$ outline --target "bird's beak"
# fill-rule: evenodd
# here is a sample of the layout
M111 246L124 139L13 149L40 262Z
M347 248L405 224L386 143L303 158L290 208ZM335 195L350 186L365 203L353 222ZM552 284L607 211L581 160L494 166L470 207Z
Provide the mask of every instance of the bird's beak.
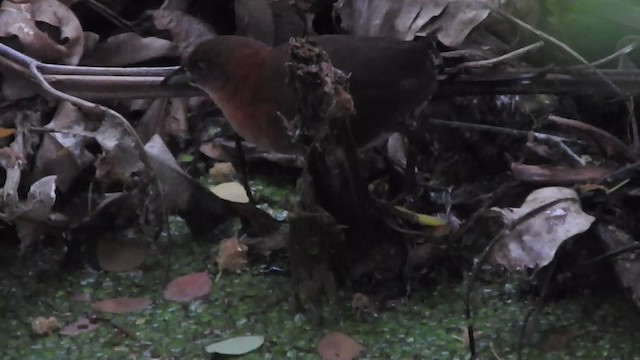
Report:
M175 70L167 76L162 80L161 84L166 85L172 86L181 85L188 85L192 83L193 79L192 75L188 72L186 68L181 66Z

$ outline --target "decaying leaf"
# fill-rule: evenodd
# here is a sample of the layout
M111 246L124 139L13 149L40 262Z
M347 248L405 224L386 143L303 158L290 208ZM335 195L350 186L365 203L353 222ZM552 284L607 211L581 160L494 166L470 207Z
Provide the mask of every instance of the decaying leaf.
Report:
M171 281L164 290L164 298L167 300L183 303L187 303L199 298L206 296L210 291L212 286L212 282L209 276L206 272L199 272L178 277Z
M119 66L130 65L146 61L157 58L177 56L177 50L173 43L167 40L155 37L142 37L138 34L129 32L116 35L109 38L102 43L98 43L92 50L92 51L84 56L81 62L83 65L106 66Z
M191 52L197 43L205 39L215 35L215 31L207 24L191 16L185 14L179 11L169 10L158 10L153 12L153 20L154 24L158 29L170 31L173 39L178 48L181 55L185 56Z
M84 50L84 34L80 23L72 11L65 5L56 0L42 0L16 1L4 0L0 6L0 37L17 37L24 53L39 60L47 62L57 62L69 65L77 65ZM51 34L40 29L35 23L44 22L58 29L59 34Z
M26 201L16 204L15 208L10 210L14 215L18 215L15 221L16 227L21 243L21 251L23 252L32 244L42 238L47 227L47 223L52 212L52 208L56 200L56 176L47 176L35 182L30 189Z
M36 334L42 335L44 334L48 334L60 328L60 325L57 319L53 317L46 318L41 316L36 318L32 321L32 328Z
M116 313L120 314L125 313L138 312L147 308L152 304L151 300L144 298L114 298L101 301L91 304L91 308L96 311L108 313Z
M343 333L337 332L331 332L324 337L319 343L317 347L318 353L323 360L350 360L357 359L365 349L363 346Z
M77 321L68 325L60 330L59 334L69 336L76 336L84 333L93 331L101 326L101 322L96 319L88 319L84 317L80 317Z
M577 193L572 189L561 187L545 187L531 193L520 208L491 208L493 212L501 215L504 222L508 224L518 221L535 209L556 200L565 200L525 220L507 233L494 248L492 254L494 261L512 270L541 267L547 265L553 258L559 246L567 239L588 229L596 218L584 213L581 209Z
M248 247L245 245L239 242L237 238L229 238L221 241L220 248L217 258L218 267L221 272L224 271L239 272L245 269L247 265L247 253Z
M342 26L355 35L393 37L411 41L416 36L423 36L433 31L441 42L448 46L454 47L460 44L477 25L486 18L491 10L483 4L499 5L499 0L487 0L483 1L471 0L399 0L395 1L383 0L340 0L336 5L336 11L341 15Z

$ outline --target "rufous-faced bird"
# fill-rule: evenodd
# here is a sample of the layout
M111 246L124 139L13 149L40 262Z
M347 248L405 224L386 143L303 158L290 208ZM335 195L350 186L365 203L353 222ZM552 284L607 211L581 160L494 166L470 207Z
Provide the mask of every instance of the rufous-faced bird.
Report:
M288 58L289 44L284 44L273 48L254 39L237 36L217 36L200 42L188 56L182 67L182 71L186 70L192 84L206 92L220 109L234 130L246 140L264 150L282 153L296 153L295 149L285 122L294 118L297 107L297 96L286 82L287 71L285 63ZM429 40L411 42L393 39L342 35L321 35L307 39L326 51L334 67L350 74L350 93L354 101L356 114L351 120L352 133L358 146L363 147L373 143L383 135L398 130L400 120L430 99L437 86L434 62L434 43Z

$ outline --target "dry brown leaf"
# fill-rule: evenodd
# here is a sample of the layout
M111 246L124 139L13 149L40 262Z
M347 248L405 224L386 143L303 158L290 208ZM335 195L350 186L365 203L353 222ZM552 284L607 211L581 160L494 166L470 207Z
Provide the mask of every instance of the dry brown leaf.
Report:
M72 11L64 4L56 0L47 0L13 1L5 0L0 7L0 37L9 37L14 36L18 38L23 52L28 55L45 62L58 62L68 65L77 65L84 50L84 34L80 23ZM43 22L59 29L59 39L52 38L52 34L45 33L37 26L35 22Z
M352 360L357 358L365 349L363 346L343 333L337 332L333 332L326 335L319 343L317 349L318 353L323 360Z
M177 49L173 43L167 40L155 37L142 37L135 33L130 32L112 36L105 41L97 44L90 53L86 53L81 62L83 65L106 66L119 66L130 65L162 57L171 57L178 56Z
M193 17L179 11L167 10L158 10L153 12L153 19L155 27L161 30L168 30L171 34L175 44L178 46L179 53L184 57L191 53L196 44L205 39L215 35L215 31L207 24Z
M183 303L187 303L193 300L206 296L210 291L212 286L212 282L209 276L206 272L199 272L178 277L171 281L164 290L164 298L167 300Z
M32 321L32 328L36 334L42 335L44 334L48 334L60 328L60 325L57 319L54 317L44 318L46 317L38 317Z
M459 45L474 28L487 17L490 11L488 7L482 6L478 0L398 0L394 1L384 0L342 0L336 6L336 10L341 16L343 27L355 35L393 37L408 40L413 39L415 35L423 36L431 31L436 31L439 40L446 45L453 47ZM495 6L500 4L497 0L486 0L485 2Z
M247 253L248 247L245 245L239 242L237 238L229 238L221 241L219 253L218 252L217 260L219 271L225 271L239 272L245 269L248 261L247 258Z
M221 145L214 142L207 142L200 145L199 151L210 158L221 161L230 161L231 159L225 151Z
M152 303L152 301L148 299L144 298L114 298L96 302L91 305L92 309L96 311L108 313L116 313L120 314L125 313L138 312L149 307Z
M491 208L491 212L499 215L507 226L518 224L504 235L494 248L491 255L493 261L511 270L522 270L526 268L537 268L545 266L553 259L559 247L568 239L575 235L587 231L596 218L582 211L577 193L573 189L560 187L545 187L531 192L520 208ZM544 211L534 212L543 206L554 202L558 202Z
M88 319L84 317L80 317L77 321L68 325L59 331L59 334L69 336L76 336L80 334L88 332L93 331L101 326L101 322L96 319Z

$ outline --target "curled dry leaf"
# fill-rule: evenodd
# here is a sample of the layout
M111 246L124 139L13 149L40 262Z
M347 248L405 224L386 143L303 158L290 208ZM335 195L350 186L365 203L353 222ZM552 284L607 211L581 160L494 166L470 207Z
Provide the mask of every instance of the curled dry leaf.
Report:
M545 266L551 261L560 245L567 239L588 229L596 218L582 211L577 194L574 190L562 187L545 187L531 193L520 208L492 208L491 210L500 215L505 223L509 224L519 221L523 221L510 231L497 243L492 252L493 260L511 270L517 270ZM532 216L528 215L540 207L554 201L561 201L551 207Z
M210 291L212 286L212 282L209 276L206 272L199 272L178 277L171 281L164 290L164 298L167 300L183 303L191 302L192 300L206 296Z
M365 349L363 346L343 333L337 332L333 332L326 335L319 343L317 349L319 354L323 360L352 360L357 358Z
M178 11L168 10L158 10L153 12L153 22L157 29L164 30L168 30L171 34L174 42L178 47L179 52L182 56L186 56L191 53L196 44L205 39L215 35L214 30L207 24L195 18Z
M423 36L433 31L437 31L438 39L443 43L452 47L459 45L474 28L488 16L490 9L476 0L406 0L400 1L378 0L344 0L337 3L335 9L341 16L343 28L356 35L393 37L408 40L413 39L416 35ZM486 2L495 6L499 5L498 0L487 0Z
M5 0L0 7L0 37L17 37L24 53L39 60L47 62L57 62L69 65L77 65L84 50L84 34L80 23L72 11L64 4L56 0L45 0L13 1ZM59 29L59 35L46 33L37 26L36 22L43 22ZM59 38L52 38L52 36L59 36Z
M167 40L155 37L142 37L135 33L123 33L110 37L105 41L96 45L91 52L85 55L81 62L83 65L118 66L130 65L161 57L169 57L178 56L177 49L173 43Z
M20 214L16 220L16 227L18 235L21 241L21 251L23 252L33 243L41 239L48 225L47 224L52 213L52 209L56 200L56 176L48 176L38 180L31 186L25 202L18 204L10 211L4 210L8 213Z
M219 271L223 271L225 270L235 272L239 272L245 269L248 261L247 258L247 253L248 247L240 242L237 238L229 238L221 241L220 248L216 261L217 260Z
M152 304L151 300L144 298L114 298L96 302L91 305L92 309L96 311L108 313L125 313L138 312L148 307Z
M80 334L92 331L100 327L101 323L96 319L89 319L82 317L76 321L68 325L60 330L59 334L69 336L76 336Z
M48 334L60 328L60 325L57 319L54 317L45 318L40 316L32 321L32 328L36 334L42 335L44 334Z

